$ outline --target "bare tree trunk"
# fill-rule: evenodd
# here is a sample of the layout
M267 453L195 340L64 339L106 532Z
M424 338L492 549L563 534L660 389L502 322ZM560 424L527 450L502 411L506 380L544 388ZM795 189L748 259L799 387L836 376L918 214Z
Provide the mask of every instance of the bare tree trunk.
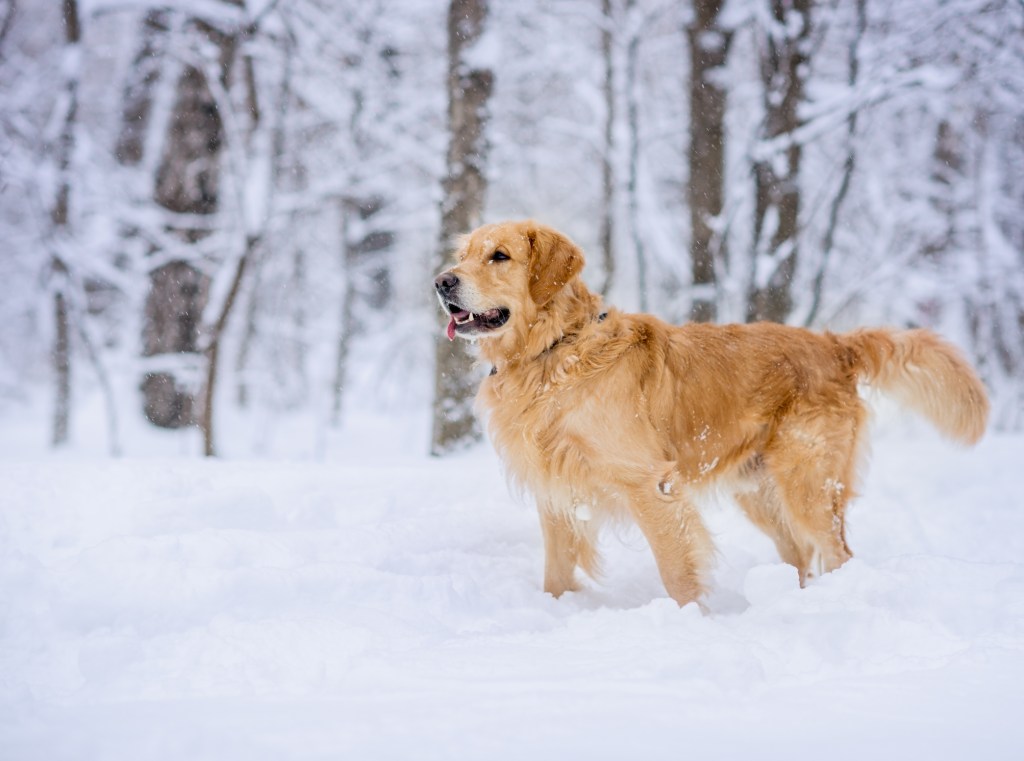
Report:
M209 234L195 219L212 216L218 210L223 127L216 103L204 73L194 66L186 66L177 83L177 97L168 129L168 136L157 174L154 198L157 204L170 212L182 215L181 225L167 231L189 246ZM148 357L167 354L191 356L196 363L200 361L198 334L209 288L209 277L186 258L165 264L151 272L143 339L144 355ZM161 427L178 428L203 422L196 417L194 391L170 370L148 373L143 381L144 409L148 420ZM236 41L198 23L196 28L218 46L221 53L221 80L225 81Z
M342 202L341 216L342 224L341 238L342 246L341 259L344 281L339 321L331 422L332 426L338 428L341 424L345 385L348 372L348 358L353 329L354 303L355 291L353 280L355 276L352 259L350 224L350 216L354 211L351 202L345 198Z
M77 0L63 0L62 20L65 34L64 66L66 107L57 146L57 158L58 188L51 215L55 248L51 256L51 271L55 280L54 299L55 337L52 352L56 383L56 395L52 435L52 444L58 447L68 441L71 397L71 360L68 298L66 291L69 279L68 267L57 248L65 239L68 233L71 187L71 163L75 145L75 131L78 107L78 71L77 60L81 34Z
M812 286L812 303L804 322L804 326L811 326L818 316L822 301L825 278L830 260L835 247L835 237L838 226L840 212L848 194L856 164L856 148L855 141L858 119L858 110L853 110L847 118L846 145L846 153L839 187L830 205L827 225L822 244L819 264ZM854 36L848 48L848 84L852 90L858 82L860 66L859 53L859 45L867 30L867 0L856 0L857 21Z
M602 0L601 48L604 66L604 80L602 90L605 106L605 116L603 140L601 214L599 240L604 279L600 291L604 297L608 295L614 279L615 271L614 243L615 189L614 163L616 106L613 18L612 0Z
M189 262L173 261L150 272L150 287L145 306L145 324L143 336L143 356L148 357L171 355L199 359L199 341L200 319L208 297L209 278ZM148 372L142 383L145 416L155 425L167 428L179 428L190 425L195 421L193 393L187 385L178 382L172 371Z
M754 230L754 263L748 299L747 321L767 320L785 323L793 308L791 282L798 260L800 196L799 177L803 149L797 141L790 141L782 150L783 156L776 156L774 148L757 159L753 167L756 191ZM767 141L794 133L799 125L798 105L803 101L811 26L811 0L771 0L770 28L764 30L760 61L765 113L761 139Z
M263 242L264 232L247 231L243 249L237 261L227 294L213 324L209 327L206 348L206 378L203 390L203 410L198 422L202 430L205 456L215 456L215 410L220 351L227 327L248 271L257 264L257 253ZM279 99L273 112L277 118L270 128L269 171L265 187L266 197L264 231L273 213L272 207L280 176L280 162L285 150L285 121L292 95L291 70L292 40L289 34L285 39L285 64ZM250 125L250 138L254 135L264 121L260 100L254 60L249 53L245 53L241 60ZM222 78L226 80L237 38L232 38L222 49ZM244 36L253 36L258 30L259 18L243 31Z
M723 210L725 160L724 123L726 107L726 92L721 78L716 75L725 64L732 39L732 32L719 27L720 14L725 0L696 0L694 4L694 19L686 29L690 52L690 121L688 202L691 221L691 259L693 294L690 318L697 322L714 321L717 317L717 272L724 271L728 263L726 244L721 232L721 215Z
M206 352L207 360L202 411L198 419L203 435L203 450L205 456L214 456L216 452L214 430L214 414L216 387L219 365L219 354L228 321L234 309L246 272L260 242L260 236L247 236L244 252L238 259L228 292L221 309L209 332L208 342Z
M466 52L481 38L487 13L487 0L451 0L448 15L448 50L449 144L447 158L448 173L443 185L444 196L437 264L443 268L453 236L471 229L481 223L486 185L485 168L487 148L484 132L487 119L487 103L493 87L493 74L489 69L475 68L466 59ZM466 341L449 342L439 330L436 342L436 365L432 444L431 450L434 455L441 455L478 438L479 434L472 411L472 400L476 385L473 372L473 360Z
M65 32L65 57L68 62L75 64L73 71L65 71L65 89L67 97L67 105L58 145L58 170L60 177L57 199L52 214L54 225L59 228L64 228L68 224L69 200L71 186L69 170L75 144L74 132L77 119L78 101L78 86L77 49L80 44L81 36L80 23L77 0L63 0L63 12L62 19Z
M639 161L639 98L637 76L639 49L639 30L633 22L633 15L636 11L636 0L626 0L627 25L631 30L631 36L627 43L625 80L628 140L628 178L626 187L630 230L637 266L639 305L641 311L647 311L648 305L647 260L641 230L639 203Z
M51 443L56 447L67 443L69 432L70 400L71 392L71 368L69 334L69 322L67 302L63 292L59 290L54 294L55 320L55 337L52 355L56 382L56 395Z
M293 334L290 344L289 357L297 371L301 390L300 398L304 400L309 397L308 352L307 330L308 326L308 301L304 298L296 298L291 311L291 327ZM309 294L306 252L304 247L298 246L292 254L292 266L289 287L295 294Z

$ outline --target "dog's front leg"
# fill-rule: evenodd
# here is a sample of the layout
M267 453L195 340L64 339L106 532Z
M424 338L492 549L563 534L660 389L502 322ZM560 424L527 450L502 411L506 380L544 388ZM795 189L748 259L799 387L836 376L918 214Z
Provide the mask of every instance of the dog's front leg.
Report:
M544 539L545 553L544 591L557 598L567 591L574 591L579 588L575 578L575 569L579 559L581 538L576 530L575 518L547 503L542 503L538 506Z

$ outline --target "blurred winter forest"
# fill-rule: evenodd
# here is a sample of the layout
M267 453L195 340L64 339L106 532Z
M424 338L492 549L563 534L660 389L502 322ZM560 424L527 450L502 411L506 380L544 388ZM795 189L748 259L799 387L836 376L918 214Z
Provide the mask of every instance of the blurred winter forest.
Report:
M448 255L451 236L483 221L530 216L567 231L588 253L587 281L617 307L652 311L669 320L772 320L838 330L865 323L930 326L953 338L976 363L994 396L997 426L1024 426L1024 2L1013 0L181 0L0 0L0 421L30 408L39 434L57 447L77 437L101 451L133 453L124 430L137 421L187 442L187 452L245 451L232 421L308 415L317 435L344 429L353 410L369 407L393 419L433 416L433 450L440 453L475 435L466 400L477 378L462 345L445 342L430 280ZM275 429L268 424L243 429L255 446Z

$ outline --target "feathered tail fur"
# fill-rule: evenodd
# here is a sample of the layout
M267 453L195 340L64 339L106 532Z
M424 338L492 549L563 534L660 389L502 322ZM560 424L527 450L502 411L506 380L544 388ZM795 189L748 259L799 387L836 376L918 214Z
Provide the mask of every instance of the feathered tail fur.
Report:
M945 436L965 444L975 444L985 432L989 410L989 403L984 386L970 365L956 348L930 331L921 329L905 330L863 329L839 336L840 342L852 351L854 368L860 378L927 419Z

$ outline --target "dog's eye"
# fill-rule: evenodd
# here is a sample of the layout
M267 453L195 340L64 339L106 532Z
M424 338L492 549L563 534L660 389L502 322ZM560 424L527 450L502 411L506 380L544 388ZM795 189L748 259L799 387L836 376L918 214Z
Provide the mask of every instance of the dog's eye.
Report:
M501 250L496 250L493 254L491 258L491 262L505 261L510 260L511 257L508 254Z

